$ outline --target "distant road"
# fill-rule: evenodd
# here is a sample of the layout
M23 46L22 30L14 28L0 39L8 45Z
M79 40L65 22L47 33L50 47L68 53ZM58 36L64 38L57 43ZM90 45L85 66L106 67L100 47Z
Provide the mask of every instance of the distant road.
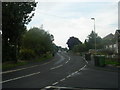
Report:
M52 60L49 60L43 63L42 62L36 63L30 65L22 66L13 70L5 71L2 74L3 81L1 82L3 86L1 87L6 88L42 88L50 86L70 87L74 87L89 88L117 88L118 86L118 76L117 72L113 72L101 70L97 70L89 67L87 64L87 63L82 57L71 54L69 54L65 52L58 52Z

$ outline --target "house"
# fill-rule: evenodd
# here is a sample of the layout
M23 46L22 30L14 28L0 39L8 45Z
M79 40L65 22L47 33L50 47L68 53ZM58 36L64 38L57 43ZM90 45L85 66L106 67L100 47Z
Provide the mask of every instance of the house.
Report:
M114 35L111 33L109 34L103 38L104 48L104 49L115 50L116 46L115 39L115 35Z

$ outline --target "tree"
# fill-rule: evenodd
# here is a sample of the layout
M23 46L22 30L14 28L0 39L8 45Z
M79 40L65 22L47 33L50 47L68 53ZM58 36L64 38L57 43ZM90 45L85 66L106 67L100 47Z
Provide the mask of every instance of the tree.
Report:
M75 45L82 44L82 43L78 38L74 37L70 37L67 42L67 44L69 48L69 50L73 50L72 49Z
M38 57L43 55L47 53L47 52L52 53L54 52L54 43L53 45L54 36L50 34L44 30L36 27L32 28L27 32L24 34L22 44L22 50L25 49L31 50L36 53L35 54L37 57L38 55Z
M3 48L3 61L11 60L15 60L13 61L17 62L17 53L18 49L20 46L21 37L24 32L25 32L26 28L26 26L24 26L30 22L32 17L34 16L34 12L31 11L34 11L37 3L35 2L3 2L2 5L2 32Z
M96 48L99 49L103 47L102 42L102 38L101 37L97 35L97 32L96 34L93 30L90 34L89 36L88 34L88 40L85 41L85 43L88 49L94 49L95 47L95 38L96 40Z

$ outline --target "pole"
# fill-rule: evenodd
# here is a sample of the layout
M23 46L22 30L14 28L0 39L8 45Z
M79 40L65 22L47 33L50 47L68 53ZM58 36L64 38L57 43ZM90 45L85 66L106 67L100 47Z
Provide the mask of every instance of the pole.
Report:
M94 27L95 39L95 52L96 50L96 34L95 31L96 33L95 28L95 18L94 20Z
M94 32L95 44L95 52L96 50L96 39L95 28L95 18L91 18L93 21L94 19Z

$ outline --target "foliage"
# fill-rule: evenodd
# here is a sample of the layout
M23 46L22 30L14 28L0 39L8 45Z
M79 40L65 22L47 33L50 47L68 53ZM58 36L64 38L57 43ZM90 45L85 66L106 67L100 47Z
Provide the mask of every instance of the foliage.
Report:
M21 39L22 35L26 30L26 28L25 24L27 24L32 20L30 19L34 16L34 12L31 11L34 11L37 3L35 2L2 2L2 28L3 26L2 30L2 34L3 46L3 62L6 61L8 61L10 57L11 58L12 58L12 60L17 62L17 57L20 46ZM14 57L11 57L12 56L10 54L11 52ZM10 51L10 49L15 49L12 51Z
M33 50L34 51L36 56L41 56L49 52L53 53L54 51L54 47L56 46L52 43L54 39L53 35L49 34L49 33L42 29L36 28L38 27L34 27L32 28L27 32L24 34L22 41L22 48L29 49Z
M20 50L20 59L23 60L27 60L31 59L35 57L35 52L33 50L29 49L24 49Z
M87 47L87 49L94 49L95 47L95 38L96 40L96 48L98 49L103 48L102 39L101 37L97 35L97 32L96 34L93 30L90 34L89 36L88 34L88 40L85 40L85 43Z
M82 52L85 52L86 51L86 47L85 44L78 44L80 45L75 45L72 50L75 52L80 52L78 53Z
M67 42L67 44L69 48L69 50L73 50L72 49L75 45L82 44L82 43L78 38L74 37L70 37Z
M96 52L99 54L108 55L112 55L114 52L114 50L107 49L103 49L99 51Z

